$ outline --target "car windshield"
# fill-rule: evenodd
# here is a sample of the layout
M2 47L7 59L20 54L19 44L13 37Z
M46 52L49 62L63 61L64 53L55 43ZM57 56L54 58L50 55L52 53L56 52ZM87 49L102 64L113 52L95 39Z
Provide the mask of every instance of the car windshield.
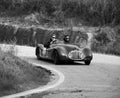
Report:
M85 43L74 43L71 45L75 45L79 47L79 48L83 48L87 46L87 44Z
M51 45L50 47L53 47L57 45L62 46L67 46L74 47L78 49L78 48L82 48L86 47L87 43L87 40L80 40L74 43L69 43L67 44L62 41L59 40L58 42Z
M83 48L87 46L87 40L82 39L80 40L79 41L74 43L75 46L76 44L79 48Z

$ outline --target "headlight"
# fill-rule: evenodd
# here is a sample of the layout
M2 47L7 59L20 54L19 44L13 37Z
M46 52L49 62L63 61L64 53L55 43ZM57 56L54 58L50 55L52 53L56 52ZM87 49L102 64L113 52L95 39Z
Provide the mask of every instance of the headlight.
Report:
M71 60L73 56L72 53L69 53L68 57L69 57Z
M80 57L83 59L85 58L84 52L83 54L82 52Z

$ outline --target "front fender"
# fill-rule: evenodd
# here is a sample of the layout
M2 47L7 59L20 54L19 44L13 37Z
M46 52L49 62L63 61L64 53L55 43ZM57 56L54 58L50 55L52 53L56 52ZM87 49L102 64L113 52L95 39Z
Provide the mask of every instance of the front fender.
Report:
M86 56L92 56L92 52L91 49L87 48L84 48L82 51L82 53Z
M60 57L61 56L67 56L67 54L68 54L66 49L63 47L57 47L54 49L56 49Z

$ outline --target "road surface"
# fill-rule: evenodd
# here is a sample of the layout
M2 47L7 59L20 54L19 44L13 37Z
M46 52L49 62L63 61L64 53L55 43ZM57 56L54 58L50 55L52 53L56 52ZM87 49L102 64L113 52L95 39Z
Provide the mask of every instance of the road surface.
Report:
M93 59L90 66L84 65L84 63L82 62L77 62L73 64L69 64L55 65L51 62L44 60L37 60L34 52L35 50L35 48L34 48L28 47L30 48L24 48L19 50L18 55L26 60L30 61L31 62L48 66L52 67L58 70L63 73L65 77L65 81L60 85L43 93L32 95L34 96L28 97L31 98L120 98L120 57L108 55L100 54L94 54Z

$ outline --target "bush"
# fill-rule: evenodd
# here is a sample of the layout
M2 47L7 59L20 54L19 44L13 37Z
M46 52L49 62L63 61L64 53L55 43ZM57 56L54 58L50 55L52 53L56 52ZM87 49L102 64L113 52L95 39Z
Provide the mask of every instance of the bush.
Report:
M118 28L114 28L112 29L108 28L111 30L107 30L106 28L102 28L98 33L94 35L92 42L92 46L91 47L94 52L104 53L111 54L120 55L120 50L119 52L120 48L120 36Z
M0 25L0 41L3 42L5 41L8 42L12 40L13 40L13 36L15 36L13 34L14 30L15 30L13 26L7 25L8 26L4 25Z
M73 19L74 18L78 19L79 22L81 22L81 20L84 20L84 23L88 25L90 25L88 24L96 26L101 25L118 25L120 22L120 16L119 18L120 12L120 4L119 0L0 0L0 10L4 10L8 12L9 10L9 13L14 13L13 16L16 15L31 14L29 13L37 12L42 16L46 19L50 19L50 22L54 21L61 24L64 24L65 20L69 18ZM10 15L12 14L8 14Z
M1 50L11 55L17 55L18 49L17 51L16 45L16 41L12 41L8 42L3 42L5 43L1 45L0 50Z

